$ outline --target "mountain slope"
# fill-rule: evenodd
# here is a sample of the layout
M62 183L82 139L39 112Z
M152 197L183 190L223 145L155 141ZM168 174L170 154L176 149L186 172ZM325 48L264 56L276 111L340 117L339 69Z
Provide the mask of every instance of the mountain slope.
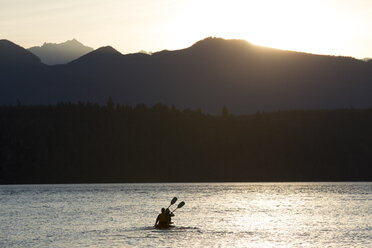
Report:
M20 65L24 66L27 65L33 65L38 64L40 63L40 59L25 49L15 44L10 41L3 39L1 40L0 41L0 66L11 65L19 66Z
M231 113L242 114L263 111L298 109L328 109L353 107L366 108L372 106L372 63L345 57L327 56L285 51L257 46L241 40L226 40L218 38L207 38L188 48L174 51L161 51L151 55L141 54L122 55L111 47L100 48L65 65L50 66L40 71L35 70L27 77L11 78L18 86L35 87L22 94L0 91L0 104L14 103L18 97L22 102L36 104L46 104L64 101L88 101L105 103L110 95L116 103L128 104L146 103L151 105L160 102L169 105L173 104L180 108L200 108L207 113L219 113L225 104ZM23 75L20 70L19 75Z
M73 39L62 43L57 44L51 43L45 43L41 46L37 46L29 48L28 50L40 58L43 63L51 65L58 64L65 64L82 56L94 50L93 49L84 45L75 39Z
M95 66L99 65L102 66L106 66L122 58L122 54L110 46L104 46L106 47L101 47L74 60L68 63L71 65L91 66Z

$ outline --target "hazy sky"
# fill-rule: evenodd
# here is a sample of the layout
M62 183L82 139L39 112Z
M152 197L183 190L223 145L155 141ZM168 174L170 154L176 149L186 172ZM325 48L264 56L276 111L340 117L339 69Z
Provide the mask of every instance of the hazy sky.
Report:
M188 47L197 41L209 36L244 39L253 43L277 48L315 53L352 56L357 58L372 57L372 0L226 0L222 1L216 0L0 0L0 38L10 40L26 48L48 42L59 43L74 38L89 46L96 48L106 45L111 45L124 54L141 50L156 51L167 49L171 50Z

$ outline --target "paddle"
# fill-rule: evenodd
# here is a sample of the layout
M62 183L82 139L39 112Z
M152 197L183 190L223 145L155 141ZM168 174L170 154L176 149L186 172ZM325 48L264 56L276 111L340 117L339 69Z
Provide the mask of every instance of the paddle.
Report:
M168 207L168 208L172 205L177 201L177 197L174 197L171 201L171 203Z
M177 209L182 208L185 204L185 202L183 201L179 203L176 209L174 209L171 213L175 212Z

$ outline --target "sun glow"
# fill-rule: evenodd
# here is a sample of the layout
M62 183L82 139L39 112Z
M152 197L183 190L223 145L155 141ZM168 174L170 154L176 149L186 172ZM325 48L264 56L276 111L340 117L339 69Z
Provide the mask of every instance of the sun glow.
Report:
M222 1L210 0L192 4L183 10L182 16L175 25L180 31L176 38L178 44L187 41L194 41L207 36L216 36L226 38L233 38L244 39L255 44L282 49L324 54L345 54L345 43L352 46L357 33L368 32L367 23L362 19L358 12L349 11L346 15L345 6L336 8L327 1L303 1L283 0L279 1L265 0L256 1L240 0Z
M107 45L111 45L123 53L137 52L141 50L156 51L167 49L171 50L185 48L200 40L209 36L238 39L244 39L255 44L283 49L315 53L354 56L359 58L372 57L372 34L370 30L372 23L372 0L215 0L108 0L104 1L96 0L70 0L58 1L38 0L32 4L27 4L30 0L1 0L0 32L3 37L26 47L40 45L46 42L63 42L70 39L75 38L87 45L96 48Z

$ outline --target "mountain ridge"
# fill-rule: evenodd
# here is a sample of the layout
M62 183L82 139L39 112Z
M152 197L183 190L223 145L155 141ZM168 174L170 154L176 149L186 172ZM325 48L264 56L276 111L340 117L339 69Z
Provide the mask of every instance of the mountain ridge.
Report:
M111 46L103 46L84 55L68 63L69 64L77 63L90 60L96 60L108 58L108 59L112 58L116 56L120 56L123 55Z
M39 57L36 56L22 47L10 41L5 39L1 39L0 42L0 66L19 65L25 66L30 65L35 65L40 64L41 61Z
M28 50L40 58L42 62L49 65L64 64L68 63L84 55L93 51L94 49L86 46L74 38L73 39L60 43L50 43L44 42L43 46L36 46L28 48Z
M318 55L261 47L242 40L229 40L209 37L194 44L188 48L171 51L166 50L150 54L136 53L123 55L110 46L99 48L67 64L47 67L42 70L25 73L21 71L13 76L5 72L7 84L0 85L0 104L14 103L18 99L29 104L50 104L62 101L87 101L105 103L110 95L117 103L136 105L140 103L151 105L159 102L181 108L201 109L208 113L219 113L224 105L234 114L242 114L260 111L268 111L302 109L329 109L350 107L365 108L372 106L372 68L371 63L349 57ZM19 93L11 84L29 89Z

